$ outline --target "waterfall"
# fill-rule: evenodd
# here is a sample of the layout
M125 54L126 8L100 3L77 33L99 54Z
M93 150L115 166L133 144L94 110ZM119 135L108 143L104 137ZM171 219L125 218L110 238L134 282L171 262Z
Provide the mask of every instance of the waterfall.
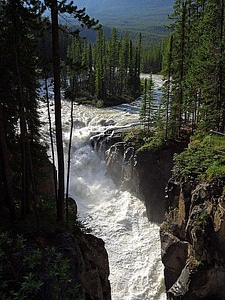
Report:
M148 221L144 204L137 198L126 191L122 191L114 185L112 181L106 174L105 164L91 146L90 141L91 136L98 134L106 130L115 130L122 127L128 127L138 123L139 115L140 102L137 101L131 104L126 104L115 107L100 109L89 106L77 105L74 109L74 124L71 156L70 195L76 200L78 208L78 216L85 226L91 229L92 233L96 236L104 240L106 249L109 257L110 271L110 280L113 300L159 300L166 299L164 287L163 267L161 261L161 253L159 235L159 226ZM62 109L63 123L63 134L65 149L67 148L69 136L69 130L70 102L63 101ZM42 118L46 123L46 108L42 105ZM155 88L160 88L160 78L156 76L152 78L159 81Z

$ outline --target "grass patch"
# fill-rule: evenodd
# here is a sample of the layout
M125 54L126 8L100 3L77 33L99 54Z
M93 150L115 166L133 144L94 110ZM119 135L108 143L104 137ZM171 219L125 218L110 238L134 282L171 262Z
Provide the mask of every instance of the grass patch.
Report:
M164 148L165 148L166 144L165 140L161 137L161 135L157 133L152 131L148 131L140 129L133 129L122 134L123 140L123 141L129 145L134 147L135 148L137 152L147 151L151 151L155 152Z
M198 135L191 138L191 146L184 151L180 154L174 154L174 163L173 174L176 176L183 177L190 180L211 181L216 178L221 178L225 176L225 153L223 150L225 146L225 142L224 137L216 136L212 143L212 137L209 135L200 136Z

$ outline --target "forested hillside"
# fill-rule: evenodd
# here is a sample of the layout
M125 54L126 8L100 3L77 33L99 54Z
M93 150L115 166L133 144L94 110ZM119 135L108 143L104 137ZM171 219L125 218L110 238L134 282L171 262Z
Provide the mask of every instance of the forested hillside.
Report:
M125 17L133 15L140 16L143 12L147 13L147 10L149 15L153 15L155 12L163 16L163 15L166 10L171 11L173 6L173 1L169 0L147 0L149 1L143 0L123 0L125 1L117 0L114 1L110 0L97 0L93 1L87 0L81 1L83 0L77 0L75 4L79 7L86 7L87 11L91 14L95 13L95 14L106 18L106 15L116 16L117 15L123 16Z
M100 20L101 23L105 26L112 26L123 31L127 31L131 36L133 40L136 34L142 32L144 41L147 42L151 41L157 42L164 36L168 34L167 30L163 26L169 22L167 16L172 12L173 4L173 0L160 1L152 0L142 0L138 1L134 0L130 1L126 0L125 1L115 0L117 1L108 0L104 1L100 0L93 1L85 0L79 0L75 2L79 8L86 7L87 13Z
M103 30L99 30L95 43L91 44L81 38L77 37L73 38L71 44L68 48L67 55L67 68L66 77L70 79L70 83L67 87L67 96L71 98L85 96L90 103L100 106L116 105L118 103L125 102L129 102L139 96L141 91L140 78L141 50L141 35L139 36L139 45L133 45L131 40L127 34L123 37L119 37L116 29L114 27L107 42Z
M214 177L224 177L224 140L225 120L225 0L194 1L184 0L175 0L174 11L170 16L171 20L170 33L166 43L162 42L148 52L146 41L151 45L162 38L162 25L172 5L172 1L99 1L99 6L89 12L88 2L82 1L75 3L83 7L87 3L87 11L91 16L64 1L50 0L9 0L0 2L0 166L0 211L1 231L11 223L14 235L17 234L15 224L26 224L36 224L37 231L42 228L43 217L53 224L57 220L58 224L68 223L68 193L65 201L65 175L63 137L61 117L62 87L66 87L71 100L83 97L96 105L115 104L119 101L132 100L141 93L140 70L160 71L163 54L162 72L164 79L162 103L155 104L152 76L149 82L145 82L143 104L140 115L142 125L135 134L128 132L127 142L139 143L139 151L158 150L172 140L191 139L192 143L198 145L189 149L175 159L174 175L190 180L210 180ZM46 83L49 77L53 78L54 90L55 137L57 172L49 164L46 147L41 136L41 125L38 112L39 104L38 88L41 80ZM15 299L16 295L21 299L30 298L30 288L24 298L24 289L30 286L23 283L27 276L17 278L15 271L13 285L3 282L0 288L0 299ZM90 43L84 38L80 38L79 33L59 24L59 19L72 20L68 15L88 29L95 28L97 37L95 43ZM135 35L135 42L131 39L131 35L118 33L117 29L112 29L107 41L103 32L93 18L98 18L104 24L118 26ZM44 194L44 184L40 184L50 173L56 184L50 200ZM216 150L212 142L211 130L218 132L222 138ZM3 275L8 274L9 268L13 274L12 266L5 259L5 252L0 252L0 258L7 266ZM33 292L39 290L40 285L32 286L33 281L29 281ZM46 11L50 12L50 20L45 20ZM21 235L16 237L20 239L20 247L24 248ZM151 32L144 39L142 33ZM16 250L15 261L20 250ZM0 235L7 241L7 235ZM45 38L39 38L44 32ZM47 219L51 211L51 220ZM46 102L48 93L46 88Z
M224 1L202 1L192 2L175 0L174 13L170 16L175 21L171 26L171 33L169 37L165 51L164 60L163 72L165 76L164 93L164 98L167 105L167 110L169 135L175 137L179 136L183 127L187 126L191 126L193 132L197 130L206 132L212 129L223 132L225 127L225 107L224 103L225 93L225 87L224 82L225 76L224 41L225 43L224 6Z

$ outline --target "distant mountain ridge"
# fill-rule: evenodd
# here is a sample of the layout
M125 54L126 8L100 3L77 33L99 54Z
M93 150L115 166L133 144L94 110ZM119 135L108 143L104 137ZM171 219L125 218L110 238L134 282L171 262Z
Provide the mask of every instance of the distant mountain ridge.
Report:
M140 12L146 12L146 10L151 9L163 10L168 9L168 13L171 12L173 6L174 0L93 0L76 0L75 3L78 7L86 7L88 13L93 13L93 12L100 15L104 13L111 14L112 14L116 13L121 15L138 14L138 16Z
M144 34L149 34L156 38L166 34L166 31L163 26L169 23L168 16L173 10L174 0L75 0L74 4L81 8L85 7L87 12L92 18L99 19L100 23L104 26L109 26L118 28L125 31L132 32L141 32Z

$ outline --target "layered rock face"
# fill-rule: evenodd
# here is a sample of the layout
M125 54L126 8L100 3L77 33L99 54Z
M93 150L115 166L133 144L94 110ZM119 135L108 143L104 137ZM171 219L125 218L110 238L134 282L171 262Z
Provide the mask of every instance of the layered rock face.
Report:
M103 157L105 159L108 173L115 183L123 189L128 190L134 194L145 203L148 217L150 221L160 223L163 221L165 212L165 188L169 179L171 176L171 171L173 164L173 156L175 152L181 152L186 144L175 142L166 149L157 152L149 151L143 151L139 152L132 146L122 141L121 137L119 133L106 133L106 134L98 136L92 139L93 144L95 148Z
M188 181L177 182L174 178L169 181L167 189L167 211L164 223L162 223L160 232L162 247L162 260L165 267L165 281L168 299L182 299L186 300L211 299L225 299L225 197L224 192L225 178L209 183L194 184Z
M134 147L122 142L119 134L114 135L110 133L98 137L93 143L97 149L103 153L107 166L107 171L117 185L134 193L145 202L149 219L156 222L160 222L164 219L160 229L160 233L162 249L162 260L165 267L165 282L167 293L167 299L197 300L202 299L225 300L225 294L225 193L224 189L225 183L225 178L209 183L195 183L188 181L171 179L171 171L173 164L173 155L182 151L188 144L174 143L169 148L156 152L137 152ZM166 185L166 197L165 190Z
M65 258L69 259L71 268L71 281L74 281L79 284L80 297L85 300L111 300L111 288L109 280L109 273L110 275L108 256L107 252L105 248L105 244L103 240L94 236L94 235L83 232L77 228L74 232L69 231L60 233L59 236L54 237L57 242L57 248L65 254ZM75 200L69 197L68 202L70 211L71 211L75 217L77 213L77 206Z
M80 276L84 297L85 300L111 300L111 291L110 284L108 279L109 275L109 266L108 257L107 253L105 249L103 240L96 237L90 234L81 234L77 239L79 250Z

